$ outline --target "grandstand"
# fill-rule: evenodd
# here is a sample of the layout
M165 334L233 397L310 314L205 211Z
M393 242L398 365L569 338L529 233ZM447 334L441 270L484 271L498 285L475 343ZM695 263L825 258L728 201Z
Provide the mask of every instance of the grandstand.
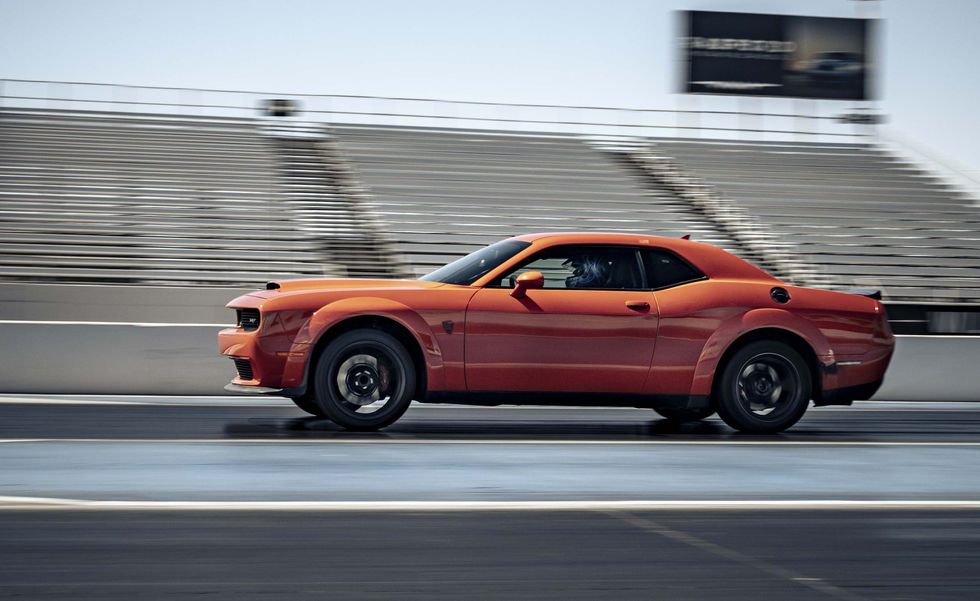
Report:
M387 260L378 259L374 236L342 198L339 202L317 154L301 146L302 140L266 135L254 119L203 118L88 112L3 110L0 115L0 276L7 280L68 282L204 284L219 285L260 284L272 277L327 276L390 274ZM336 248L352 242L361 246L346 256ZM369 266L361 266L357 257L374 256Z
M888 302L943 303L980 300L980 214L967 198L937 178L871 144L601 136L443 127L310 122L241 117L218 117L7 107L0 112L0 278L9 281L253 286L275 277L417 276L489 242L531 231L608 230L683 236L721 245L792 282L836 288L881 287Z
M971 200L931 175L872 145L656 139L653 144L682 170L714 187L720 194L735 201L772 230L781 232L793 241L806 262L817 267L832 288L844 288L852 286L883 288L889 301L945 302L960 300L980 301L980 210L971 205Z
M371 197L370 206L416 275L421 275L479 247L513 235L541 231L605 231L650 232L668 236L690 235L732 250L734 242L703 219L686 203L663 189L652 188L604 153L596 150L576 135L518 134L511 132L394 127L334 126L332 132Z

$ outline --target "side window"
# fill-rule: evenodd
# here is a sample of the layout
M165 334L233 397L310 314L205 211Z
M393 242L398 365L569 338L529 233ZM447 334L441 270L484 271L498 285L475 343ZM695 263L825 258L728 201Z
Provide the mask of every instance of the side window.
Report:
M705 276L695 268L673 253L654 249L642 250L648 287L652 289L659 289L701 279Z
M505 276L494 285L498 287L512 288L517 277L522 273L529 271L537 271L543 273L545 280L544 289L638 289L642 287L642 281L635 249L625 247L579 246L563 246L544 250L535 256L527 263Z

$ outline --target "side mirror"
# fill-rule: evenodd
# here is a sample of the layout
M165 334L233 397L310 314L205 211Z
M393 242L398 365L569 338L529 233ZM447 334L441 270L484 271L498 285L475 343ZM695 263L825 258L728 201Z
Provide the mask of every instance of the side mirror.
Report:
M544 277L541 272L533 271L523 273L517 277L511 296L515 298L522 298L526 296L528 290L535 289L540 289L544 287Z

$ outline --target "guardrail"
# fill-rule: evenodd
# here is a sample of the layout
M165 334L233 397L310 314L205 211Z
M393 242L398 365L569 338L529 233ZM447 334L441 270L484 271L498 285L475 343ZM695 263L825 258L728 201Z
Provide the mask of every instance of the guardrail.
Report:
M271 99L292 100L300 109L294 117L269 117L281 121L299 121L487 129L595 135L678 137L856 143L871 143L875 130L873 124L841 122L841 104L812 101L795 101L792 106L810 110L762 111L766 99L750 99L760 110L749 109L745 99L738 100L738 110L723 108L733 99L682 96L693 108L639 108L491 102L338 94L304 94L249 90L232 90L19 79L0 79L0 108L134 112L190 116L259 117L264 102Z

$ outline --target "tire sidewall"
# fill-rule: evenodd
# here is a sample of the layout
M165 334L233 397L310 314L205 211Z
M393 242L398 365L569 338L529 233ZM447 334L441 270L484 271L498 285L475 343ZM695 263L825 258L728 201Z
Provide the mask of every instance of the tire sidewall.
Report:
M398 419L408 408L414 395L416 386L415 366L409 354L402 344L392 335L376 329L358 329L342 334L328 344L317 360L315 376L315 402L323 414L342 427L353 430L373 430L385 427ZM355 345L366 343L382 346L397 364L405 384L397 398L392 398L385 406L374 413L362 415L354 414L344 409L342 400L336 387L336 373L340 365L340 360L346 350Z
M719 416L731 427L742 432L757 433L778 433L794 425L803 415L807 409L812 395L811 373L809 368L800 354L792 347L782 342L762 340L747 344L732 355L724 366L718 386L715 392L717 399L716 404ZM758 416L742 405L735 392L737 379L741 371L748 361L762 354L771 354L780 356L791 364L795 370L801 391L797 398L793 400L785 413L779 419L765 419Z

